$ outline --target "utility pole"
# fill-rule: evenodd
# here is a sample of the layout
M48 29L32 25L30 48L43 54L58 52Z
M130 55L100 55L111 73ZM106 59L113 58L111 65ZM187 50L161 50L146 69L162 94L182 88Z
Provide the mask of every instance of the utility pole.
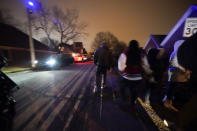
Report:
M36 58L35 57L35 53L34 44L32 36L32 25L31 16L33 12L33 10L35 7L34 3L35 4L33 1L28 1L27 4L27 13L28 21L29 35L29 41L30 53L31 61L31 65L34 69L35 65L35 62Z
M27 16L28 14L28 21L29 35L29 44L30 50L31 64L32 67L35 67L35 59L36 61L35 57L35 53L34 44L32 36L32 27L31 16L29 15L31 15L29 11L28 12Z

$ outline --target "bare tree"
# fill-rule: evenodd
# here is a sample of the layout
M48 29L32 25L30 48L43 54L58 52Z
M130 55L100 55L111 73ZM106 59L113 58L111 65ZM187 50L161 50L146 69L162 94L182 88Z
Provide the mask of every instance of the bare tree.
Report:
M127 48L127 44L125 42L121 41L119 42L115 45L113 49L114 49L113 53L114 51L114 56L119 57L120 54Z
M52 11L54 18L53 17L53 22L55 26L55 31L56 31L60 38L60 43L67 43L71 40L74 40L80 37L81 36L87 34L84 31L84 30L87 26L88 25L80 22L79 21L79 12L77 10L73 9L65 9L67 10L63 12L60 8L56 7L53 7Z
M113 50L114 46L119 42L117 37L115 36L110 32L98 32L95 37L93 42L92 45L93 50L95 50L104 42L106 42L111 50Z
M54 48L56 45L57 44L53 42L51 37L52 31L53 33L54 25L52 19L52 15L50 9L47 8L43 6L40 6L40 10L38 10L32 18L33 24L34 29L37 31L41 31L46 35L45 42L45 44L46 42L48 46ZM47 43L46 41L47 39Z
M59 42L58 41L51 38L45 37L43 37L40 39L43 44L45 44L49 42L50 39L50 44L53 45L48 47L52 48L55 48L57 44L58 46Z
M94 52L103 42L105 42L109 45L108 46L112 52L112 53L114 57L118 57L124 49L126 49L127 46L126 43L123 42L118 40L118 38L110 32L101 32L97 33L95 38L92 44L92 48Z

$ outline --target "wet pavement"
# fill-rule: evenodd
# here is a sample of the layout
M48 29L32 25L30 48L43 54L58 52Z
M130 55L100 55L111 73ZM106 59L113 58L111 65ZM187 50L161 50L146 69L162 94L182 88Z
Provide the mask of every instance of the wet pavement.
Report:
M14 119L13 130L19 131L26 130L31 131L35 130L40 131L45 130L52 131L56 130L87 131L128 131L149 131L160 130L151 118L143 107L143 103L137 102L137 110L135 110L128 103L120 101L119 88L118 83L119 77L116 71L110 72L107 79L107 88L103 89L104 93L102 104L102 111L101 108L101 103L99 95L92 93L95 80L95 67L92 62L80 63L64 68L58 70L42 71L19 73L13 74L10 76L21 88L14 95L17 101L16 108L16 115Z

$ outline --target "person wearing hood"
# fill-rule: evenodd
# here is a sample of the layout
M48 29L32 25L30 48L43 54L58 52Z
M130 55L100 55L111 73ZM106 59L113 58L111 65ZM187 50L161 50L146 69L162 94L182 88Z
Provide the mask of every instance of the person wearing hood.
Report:
M112 67L112 63L113 63L112 59L112 55L107 43L103 42L105 43L102 43L100 47L95 51L94 56L94 64L97 66L96 71L96 85L93 92L95 92L98 88L99 87L102 85L100 83L101 79L101 75L104 75L104 87L106 87L106 83L107 71L108 70Z

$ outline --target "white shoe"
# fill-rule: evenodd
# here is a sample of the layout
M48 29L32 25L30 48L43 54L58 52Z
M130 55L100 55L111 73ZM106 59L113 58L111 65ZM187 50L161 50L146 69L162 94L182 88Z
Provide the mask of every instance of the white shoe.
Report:
M93 93L96 93L97 91L97 86L95 84L93 91Z

